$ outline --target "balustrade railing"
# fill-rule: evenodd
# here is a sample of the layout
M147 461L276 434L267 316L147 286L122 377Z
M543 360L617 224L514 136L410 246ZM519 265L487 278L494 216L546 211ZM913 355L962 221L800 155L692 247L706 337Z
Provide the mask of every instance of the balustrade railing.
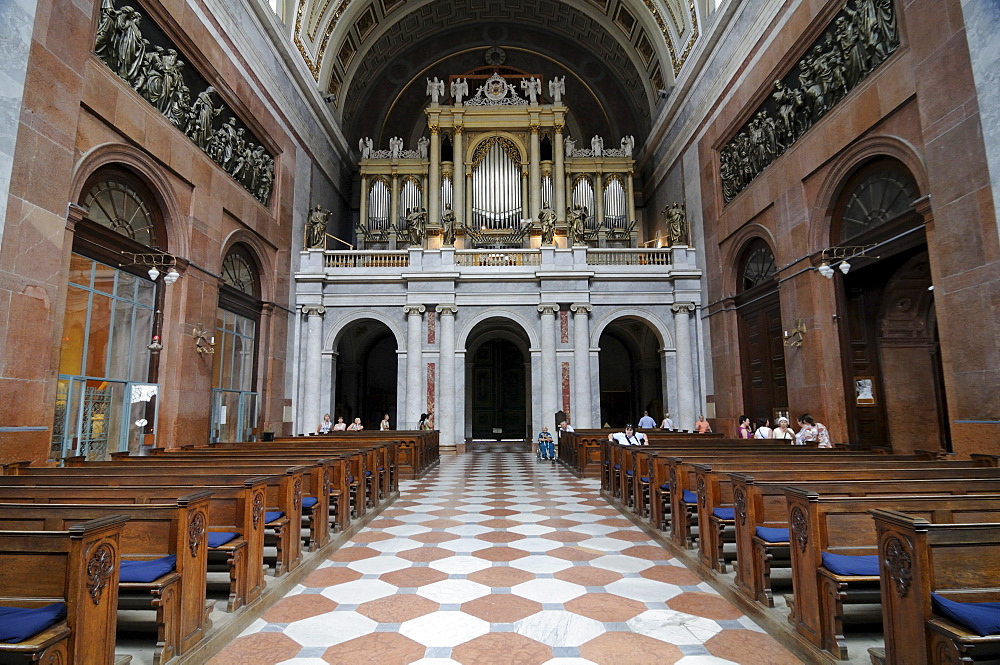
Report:
M536 250L474 250L470 251L456 251L455 260L456 265L464 267L496 267L519 266L541 266L541 253Z
M343 251L325 252L325 268L389 268L408 267L409 263L408 251Z
M587 265L635 266L648 265L664 266L671 265L671 251L662 249L589 249L587 253Z

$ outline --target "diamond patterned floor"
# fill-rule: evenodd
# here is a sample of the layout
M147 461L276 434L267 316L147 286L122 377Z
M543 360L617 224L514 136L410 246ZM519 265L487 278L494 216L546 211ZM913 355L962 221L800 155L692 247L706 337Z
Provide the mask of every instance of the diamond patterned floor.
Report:
M732 663L776 665L801 662L601 499L597 480L582 480L527 453L476 453L443 459L440 467L422 480L401 482L400 498L209 662L213 665L410 663L463 665L540 664L556 665L638 663L701 665Z

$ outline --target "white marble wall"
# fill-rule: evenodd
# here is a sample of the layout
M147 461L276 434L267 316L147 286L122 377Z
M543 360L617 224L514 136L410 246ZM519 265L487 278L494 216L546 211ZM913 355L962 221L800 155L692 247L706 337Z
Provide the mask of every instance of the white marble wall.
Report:
M1000 232L1000 40L997 36L1000 32L1000 3L995 0L963 0L962 5L973 73L976 89L994 201L994 210L997 215L998 232Z
M10 182L19 120L22 104L25 77L37 2L36 0L3 0L0 4L0 247L2 247Z

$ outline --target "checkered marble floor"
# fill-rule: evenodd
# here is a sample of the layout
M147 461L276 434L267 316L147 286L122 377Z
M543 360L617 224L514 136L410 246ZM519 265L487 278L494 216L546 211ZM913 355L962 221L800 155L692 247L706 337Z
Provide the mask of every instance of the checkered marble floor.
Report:
M443 458L440 467L422 480L401 482L400 498L210 661L211 665L283 663L309 665L348 663L470 665L527 664L570 665L594 663L705 665L731 663L778 665L800 661L599 497L599 481L577 479L557 465L536 461L534 454L478 453Z

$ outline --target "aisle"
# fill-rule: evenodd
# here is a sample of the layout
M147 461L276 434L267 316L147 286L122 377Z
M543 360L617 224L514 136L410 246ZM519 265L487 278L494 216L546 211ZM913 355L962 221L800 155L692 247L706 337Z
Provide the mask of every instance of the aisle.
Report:
M603 500L596 480L579 480L555 465L537 462L529 453L483 453L443 458L440 468L421 481L403 481L400 499L209 662L213 665L292 663L298 665L338 663L503 665L507 664L663 664L702 665L732 663L775 665L800 662Z

